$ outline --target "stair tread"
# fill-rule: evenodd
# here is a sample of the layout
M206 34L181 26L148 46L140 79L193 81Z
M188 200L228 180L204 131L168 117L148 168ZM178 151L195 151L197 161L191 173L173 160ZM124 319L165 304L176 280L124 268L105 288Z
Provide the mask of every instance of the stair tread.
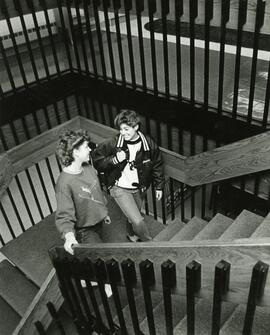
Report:
M250 237L251 238L261 238L270 237L270 212L264 219L257 229L256 229Z
M175 327L179 322L186 314L186 301L185 297L176 296L172 296L172 307L173 323L173 327ZM164 304L162 300L153 310L156 333L157 335L162 335L166 334L166 325L165 321ZM149 334L148 326L148 322L146 318L140 325L140 327L141 331L145 334Z
M247 238L251 236L251 235L257 228L263 220L263 217L246 210L243 210L240 214L234 221L228 229L220 236L219 240L224 241L228 241L237 239L242 238Z
M171 240L171 241L178 242L176 241L192 240L208 223L208 222L196 217L193 217L180 231L180 232L175 235Z
M238 335L242 334L245 316L246 310L246 305L238 305L234 312L231 316L225 323L220 331L220 335ZM254 330L253 334L260 335L265 335L269 334L270 324L270 320L269 315L270 311L269 308L261 307L257 306L254 318L253 325L253 330Z
M48 249L56 245L63 245L60 236L56 229L55 224L54 214L51 214L40 222L27 230L21 235L4 246L1 250L2 253L39 287L40 287L48 275L53 266L48 255Z
M145 321L146 315L144 297L142 293L135 297L135 301L137 312L138 319L139 325L144 319ZM129 306L127 304L127 306L123 308L123 313L126 324L127 330L132 333L133 329L132 319L131 318ZM162 294L157 292L151 292L152 303L154 308L162 301Z
M38 291L38 288L7 260L5 260L0 263L0 296L9 303L14 310L21 316L23 316L26 310L34 298Z
M175 219L175 220L168 224L165 229L162 230L154 239L154 241L168 241L176 235L185 225L183 222L178 219Z
M3 335L8 335L12 334L12 333L18 324L20 320L21 319L19 315L4 299L0 297L0 334Z
M215 216L207 225L207 226L198 233L194 238L194 240L210 240L219 238L226 230L232 223L234 221L230 218L219 213L215 215Z
M200 299L197 303L195 307L195 334L200 335L211 334L212 318L212 303L208 300L204 299ZM223 302L222 306L221 319L221 325L223 325L233 312L238 305L228 302ZM174 335L186 335L187 325L187 317L185 316L178 324L174 329Z

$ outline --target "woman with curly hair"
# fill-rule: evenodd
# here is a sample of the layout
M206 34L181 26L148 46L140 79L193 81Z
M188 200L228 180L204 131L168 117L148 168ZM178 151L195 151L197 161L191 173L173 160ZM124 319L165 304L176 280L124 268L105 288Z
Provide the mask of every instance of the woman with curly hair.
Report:
M101 189L96 171L89 163L91 150L89 146L89 137L86 131L78 130L65 130L60 136L56 151L57 156L63 167L63 169L56 183L56 199L57 203L56 218L56 225L62 237L65 241L64 246L65 250L73 255L73 245L80 243L97 243L102 242L102 230L103 222L110 223L110 219L108 216L107 202Z

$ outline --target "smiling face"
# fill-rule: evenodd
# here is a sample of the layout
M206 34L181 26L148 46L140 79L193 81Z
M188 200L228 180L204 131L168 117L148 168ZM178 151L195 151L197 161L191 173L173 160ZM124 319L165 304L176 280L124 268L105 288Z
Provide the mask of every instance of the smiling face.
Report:
M80 161L82 163L88 162L89 160L89 155L91 151L91 150L88 144L88 141L84 141L79 147L73 150L73 155L75 160Z
M139 126L137 125L133 127L128 125L124 123L120 125L120 133L124 138L127 141L133 141L137 139L138 137L138 132L137 134L138 128Z

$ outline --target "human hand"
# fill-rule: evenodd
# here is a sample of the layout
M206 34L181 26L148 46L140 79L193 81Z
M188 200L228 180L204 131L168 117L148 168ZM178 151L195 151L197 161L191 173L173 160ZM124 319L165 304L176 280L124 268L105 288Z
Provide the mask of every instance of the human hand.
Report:
M163 195L163 191L161 190L156 190L156 198L158 201L161 200L161 199Z
M104 219L104 223L106 224L110 224L111 223L111 219L110 216L106 216Z
M125 160L126 159L126 155L125 151L122 150L118 152L117 151L116 156L118 161L121 162Z
M64 249L69 253L72 255L74 255L73 245L78 244L78 241L77 241L73 232L69 232L65 234L65 238Z

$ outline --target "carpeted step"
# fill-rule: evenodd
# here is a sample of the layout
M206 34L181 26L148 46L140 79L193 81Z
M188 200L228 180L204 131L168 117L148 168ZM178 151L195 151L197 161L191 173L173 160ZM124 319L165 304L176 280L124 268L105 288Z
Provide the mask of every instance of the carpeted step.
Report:
M145 306L144 297L142 293L136 296L135 301L137 312L138 320L139 324L143 322L145 320L146 316ZM131 317L130 313L130 309L128 305L124 308L123 309L123 313L128 333L133 334L134 331ZM152 303L154 308L162 301L163 297L162 293L156 292L151 292ZM117 318L115 318L114 322L117 322Z
M243 334L243 328L246 310L246 306L242 305L239 305L229 319L225 323L220 331L220 335L238 335ZM253 330L252 334L257 335L269 335L270 323L270 317L269 319L270 312L269 308L261 307L256 306L256 310L253 325Z
M175 219L164 228L154 239L154 241L168 241L176 235L181 229L185 227L186 224L185 224L181 221L179 219Z
M18 324L20 320L20 316L4 299L0 297L0 334L3 335L11 335L14 330Z
M177 241L192 240L201 230L205 228L208 223L208 222L196 217L193 217L185 226L185 227L180 230L170 241L177 242Z
M211 334L212 318L212 301L204 299L198 302L195 307L195 334L200 335ZM237 305L232 303L223 302L222 306L221 319L221 325L223 325L226 321L231 316ZM187 335L187 317L185 316L177 325L174 329L174 335ZM235 333L231 333L231 335L233 334Z
M250 237L251 238L265 238L270 237L270 212L264 219L257 229L254 231Z
M48 275L52 267L51 261L48 255L48 249L56 245L62 245L63 243L56 229L55 224L54 214L51 214L39 223L32 227L15 239L11 241L1 249L1 252L39 287L40 287Z
M246 238L250 237L253 232L257 229L263 220L263 217L246 210L243 210L240 214L234 221L231 225L219 238L219 240L224 241L229 241L242 238Z
M186 313L186 298L183 296L172 296L172 305L173 323L173 327L174 327L185 317ZM154 315L154 319L156 332L157 335L162 335L166 334L166 325L165 321L164 304L162 301L153 311ZM141 321L140 327L141 331L145 334L149 334L148 323L147 319L145 319L142 323Z
M215 216L207 225L207 226L198 233L194 238L194 240L210 240L219 238L226 230L232 224L233 220L219 213L215 215Z
M35 285L28 279L16 268L12 264L6 260L5 260L0 263L0 296L22 317L30 304L34 298L38 291L38 287Z

